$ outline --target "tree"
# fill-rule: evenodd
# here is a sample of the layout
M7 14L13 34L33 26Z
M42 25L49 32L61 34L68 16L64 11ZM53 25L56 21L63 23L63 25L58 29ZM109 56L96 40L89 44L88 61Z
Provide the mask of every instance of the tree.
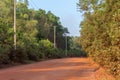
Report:
M57 54L58 52L60 53L63 51L59 52L59 49L65 49L65 46L62 44L65 44L65 38L64 34L68 32L67 28L61 25L60 18L55 15L50 11L46 12L45 10L41 9L38 10L30 9L29 8L28 0L18 0L16 6L17 6L16 10L17 10L16 14L17 18L17 47L15 51L13 48L13 34L14 36L13 27L13 20L14 22L13 16L14 8L13 0L3 0L5 1L0 0L0 64L13 62L17 63L16 62L24 63L29 60L32 60L37 61L43 58L51 58L54 56L54 58L62 54ZM54 49L52 45L53 45L53 27L56 26L57 37L57 41L58 49ZM44 57L43 56L43 54L45 54Z
M80 42L85 51L95 60L101 65L106 67L106 66L110 68L111 73L114 75L118 75L119 71L119 67L118 65L120 60L120 56L119 52L120 52L119 48L120 44L120 39L118 34L120 34L119 23L119 8L120 2L117 0L104 0L106 1L100 0L79 0L79 3L76 5L78 5L80 10L83 11L84 18L80 26L81 26L81 31ZM116 54L117 56L114 55ZM109 63L112 62L114 63ZM107 58L104 58L105 57Z

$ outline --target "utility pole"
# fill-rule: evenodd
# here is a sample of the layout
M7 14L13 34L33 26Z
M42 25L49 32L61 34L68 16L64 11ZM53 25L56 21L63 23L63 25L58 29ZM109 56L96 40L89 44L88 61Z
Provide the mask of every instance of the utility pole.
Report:
M66 57L67 55L67 34L65 34L66 36Z
M56 48L56 26L54 26L54 48Z
M14 0L14 48L16 51L16 0Z

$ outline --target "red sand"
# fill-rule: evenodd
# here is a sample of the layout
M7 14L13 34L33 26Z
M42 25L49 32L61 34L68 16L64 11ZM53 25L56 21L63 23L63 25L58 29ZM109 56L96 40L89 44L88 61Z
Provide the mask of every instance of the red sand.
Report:
M1 69L0 72L0 80L114 80L114 78L109 75L105 73L105 70L101 68L91 60L87 58L66 58L64 59L57 59L45 61L39 62L32 64L25 65L9 68L5 69Z

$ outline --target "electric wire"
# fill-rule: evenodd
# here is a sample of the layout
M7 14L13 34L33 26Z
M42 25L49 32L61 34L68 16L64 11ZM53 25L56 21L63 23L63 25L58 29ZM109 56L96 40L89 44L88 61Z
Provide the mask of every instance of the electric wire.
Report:
M36 9L40 9L39 8L33 0L29 0L32 5L34 5L33 9L35 6Z

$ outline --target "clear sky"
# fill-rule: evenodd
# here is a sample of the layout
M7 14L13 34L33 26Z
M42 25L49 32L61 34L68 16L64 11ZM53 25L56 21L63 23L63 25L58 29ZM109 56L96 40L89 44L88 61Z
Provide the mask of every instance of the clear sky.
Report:
M70 33L69 35L72 36L78 36L80 35L79 30L80 30L79 26L81 19L82 21L82 17L80 13L80 12L77 11L77 7L76 3L80 0L29 0L29 4L31 8L38 9L40 8L46 10L46 11L50 11L57 16L60 17L60 20L63 26L68 28L68 29Z

